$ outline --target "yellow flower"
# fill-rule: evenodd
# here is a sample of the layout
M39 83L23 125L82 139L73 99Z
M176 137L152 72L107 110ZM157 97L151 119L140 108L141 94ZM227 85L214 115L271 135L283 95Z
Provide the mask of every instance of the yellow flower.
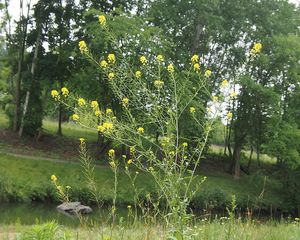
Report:
M86 104L85 100L83 98L79 98L78 101L78 105L82 107L83 106Z
M173 73L174 72L174 68L173 64L169 64L167 68L167 69L169 73Z
M194 107L190 107L190 113L192 113L192 114L196 112L196 109Z
M164 61L164 57L162 55L158 55L156 58L157 61L159 62L163 62Z
M100 66L103 68L106 68L108 65L107 61L103 60L100 62Z
M130 147L130 154L135 154L136 150L135 151L135 147Z
M213 96L212 98L213 102L218 102L218 98L219 100L218 96Z
M255 43L252 49L251 50L252 55L253 54L257 54L261 52L262 48L262 44L260 43Z
M154 169L153 167L149 167L149 171L151 172L155 170Z
M169 137L164 136L159 140L161 141L161 145L164 146L166 146L168 143L169 145L170 139Z
M86 53L88 50L87 46L85 42L86 41L81 40L83 41L80 41L78 45L79 45L79 50L80 48L81 53Z
M195 63L199 61L199 56L197 55L193 55L191 59L192 63Z
M113 123L109 122L105 122L104 121L103 126L105 129L105 130L109 130L107 131L113 130L113 127L114 129Z
M112 161L109 163L112 168L116 168L116 165L114 161Z
M227 119L230 120L231 120L233 116L232 112L228 112L227 115Z
M99 17L98 15L98 18L100 25L105 26L106 24L106 17L104 15L100 15Z
M94 109L98 108L98 102L94 100L94 101L91 102L91 107Z
M94 114L95 114L96 117L99 117L101 115L101 111L100 110L96 110Z
M112 72L108 74L108 79L111 80L115 77L115 74Z
M68 190L72 189L71 188L71 187L67 185L66 188Z
M147 60L145 56L141 56L140 58L140 62L144 65L147 63Z
M211 76L212 72L211 70L207 69L204 74L205 78L206 76L207 78Z
M61 90L62 94L64 97L68 96L69 92L69 90L65 87L64 86Z
M173 157L174 155L175 157L175 152L174 151L170 151L169 154L169 156Z
M56 99L58 99L59 95L58 91L56 90L52 90L51 92L51 96Z
M144 128L143 127L139 127L137 130L138 133L140 134L144 134Z
M194 69L194 71L199 72L200 70L200 65L197 63L195 63L193 67Z
M113 54L108 54L108 62L114 64L116 60L115 55Z
M127 208L130 209L133 207L130 205L128 205Z
M237 97L237 93L234 91L230 93L230 97L233 98Z
M83 138L79 138L80 142L80 144L83 144L85 141L85 139Z
M51 174L51 181L56 182L57 181L57 177L53 174L52 176Z
M189 143L186 142L182 143L183 148L184 147L187 147L189 145L187 144Z
M127 106L129 102L129 99L127 98L123 98L122 100L123 106Z
M79 116L77 114L73 114L72 117L73 122L74 121L78 121L79 120Z
M155 80L154 82L154 86L159 89L163 87L164 86L164 82L160 80Z
M141 78L142 74L141 71L136 71L135 74L136 79L137 78Z
M112 158L113 157L115 156L115 150L113 149L109 149L108 154L108 156Z
M112 114L113 113L112 109L108 108L107 110L106 108L106 114Z
M97 128L98 132L102 133L105 132L105 127L103 125L99 125Z
M129 165L134 161L131 159L129 159L127 162L128 166Z
M227 86L228 86L229 82L225 79L221 82L221 87L223 88Z

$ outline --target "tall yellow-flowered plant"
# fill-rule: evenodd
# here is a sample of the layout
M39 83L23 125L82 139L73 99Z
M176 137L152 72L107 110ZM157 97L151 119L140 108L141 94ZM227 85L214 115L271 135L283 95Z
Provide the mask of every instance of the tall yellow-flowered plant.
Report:
M209 81L214 77L213 71L206 66L200 65L199 56L194 54L187 62L186 67L183 71L161 54L156 56L136 55L138 66L131 66L116 45L114 52L100 57L100 61L91 55L88 46L84 41L79 41L79 51L96 65L106 78L107 83L122 107L122 116L118 116L111 108L106 109L101 105L101 101L89 100L73 96L68 92L64 91L63 95L77 102L72 119L79 124L92 129L119 144L127 146L130 153L122 157L127 174L133 165L140 170L150 173L158 185L158 196L162 196L157 201L164 200L167 206L165 213L166 223L178 230L187 225L192 216L188 211L188 207L192 199L199 189L203 179L195 185L196 172L210 132L212 129L214 118L207 115L212 115L212 111L208 111L202 104L201 98L205 95L206 99L212 99L211 103L217 105L210 108L214 110L214 117L218 114L218 100L224 96L211 96L208 86ZM190 131L199 131L198 136L190 140L181 134L182 122L182 117L187 117L193 121L195 128ZM111 148L108 152L109 165L115 174L120 166L117 153ZM109 39L114 39L113 35L109 30L109 23L104 15L98 17L100 26L105 34L109 35ZM58 99L59 93L50 92L54 99ZM228 82L223 81L222 86L227 86ZM229 120L233 115L227 114ZM63 99L58 100L68 104Z

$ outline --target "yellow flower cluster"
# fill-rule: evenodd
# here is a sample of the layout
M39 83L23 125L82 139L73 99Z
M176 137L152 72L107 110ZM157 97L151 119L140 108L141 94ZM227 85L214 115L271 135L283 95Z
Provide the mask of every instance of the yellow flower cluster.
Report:
M211 76L212 72L211 70L207 69L204 74L205 77L207 78Z
M115 76L116 75L112 72L108 74L108 78L109 80L113 80Z
M255 43L251 50L252 55L253 54L257 54L261 52L262 48L262 44L260 43Z
M100 60L100 66L105 69L106 67L107 69L108 64L106 60L102 60L101 62Z
M57 177L53 174L52 176L51 174L51 180L52 182L56 182L57 181Z
M104 122L103 124L98 126L97 128L100 133L108 132L112 131L114 127L113 123L109 122Z
M238 94L234 91L233 90L230 94L231 99L232 98L236 98Z
M141 71L136 71L135 74L136 79L137 78L141 78L142 74Z
M56 100L60 99L59 98L59 94L57 90L52 90L51 92L51 96Z
M197 55L193 55L191 59L192 63L197 63L199 60L199 56Z
M199 72L200 70L200 65L197 63L196 63L193 65L194 71Z
M116 62L116 58L114 54L110 53L112 54L108 54L108 58L107 58L109 63L114 64Z
M160 140L162 146L165 146L170 143L170 138L165 136L163 136Z
M82 107L83 106L85 106L86 102L83 98L79 98L78 101L78 105Z
M95 112L95 116L98 117L101 115L101 111L100 110L96 110Z
M127 162L128 165L132 164L133 162L132 158L131 160L130 158Z
M109 149L108 154L109 157L113 158L115 155L115 150L113 149Z
M98 15L98 19L101 26L105 26L106 24L106 17L104 15L100 15L99 17Z
M173 73L174 71L174 66L171 64L169 64L167 68L167 69L169 73Z
M190 107L190 113L192 113L192 114L196 112L196 111L195 107Z
M231 112L228 112L227 115L227 119L230 120L232 119L233 115Z
M109 114L107 115L112 114L113 114L113 113L112 109L108 108L107 110L106 108L106 114Z
M139 127L137 130L138 133L140 134L144 134L144 128L143 127Z
M157 61L159 62L163 62L164 61L164 57L162 55L158 55L156 58Z
M147 60L145 56L141 56L140 58L140 62L144 65L147 63Z
M98 107L99 106L97 101L95 100L91 102L91 106L95 111Z
M78 121L79 120L79 116L77 114L73 114L72 117L73 122L74 121Z
M154 86L159 89L163 87L164 86L164 82L160 80L155 80L154 82Z
M218 102L219 99L218 96L213 96L212 98L213 102Z
M83 138L79 138L79 139L81 146L85 141L85 139Z
M83 41L80 41L78 45L81 52L82 53L87 53L88 51L87 45L86 45L85 41L81 40Z
M69 92L69 90L65 87L64 86L61 90L63 96L66 97L68 96Z
M122 100L123 106L126 106L124 107L128 106L129 100L128 98L123 98Z
M184 147L187 147L189 145L187 144L189 143L186 142L182 143L183 148Z
M130 149L130 152L131 155L135 154L136 150L135 151L135 147L130 147L129 151Z
M175 151L170 151L169 154L170 157L174 157L175 155Z
M225 79L221 82L221 88L223 88L227 86L228 86L229 82Z

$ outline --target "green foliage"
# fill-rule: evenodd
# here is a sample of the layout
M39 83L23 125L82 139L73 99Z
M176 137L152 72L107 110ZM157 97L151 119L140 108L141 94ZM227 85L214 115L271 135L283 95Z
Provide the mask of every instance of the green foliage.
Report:
M53 222L49 222L39 225L37 224L33 226L24 233L17 239L24 240L66 240L71 239L70 235L69 233L60 231L60 227L56 222L52 221Z

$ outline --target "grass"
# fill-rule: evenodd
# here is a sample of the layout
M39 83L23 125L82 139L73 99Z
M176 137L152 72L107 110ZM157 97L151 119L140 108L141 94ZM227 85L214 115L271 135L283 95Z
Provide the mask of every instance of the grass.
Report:
M15 192L29 200L37 199L43 201L48 198L52 198L55 193L54 189L50 181L50 175L55 174L59 179L60 184L72 186L73 190L73 195L74 199L81 198L86 201L91 196L87 192L85 179L82 173L82 167L78 164L53 162L35 159L17 157L5 154L0 154L0 166L1 172L14 182L10 191ZM279 193L281 186L279 182L273 179L268 179L264 186L264 180L262 176L250 177L245 177L237 182L228 174L206 174L207 180L203 185L201 190L196 197L193 204L197 208L201 208L213 205L214 208L224 207L225 204L230 201L232 195L236 195L239 204L243 207L249 206L260 203L267 208L271 205L276 206L280 206L284 200ZM108 166L97 166L95 169L95 176L101 197L106 201L110 202L113 195L113 174L111 170ZM119 174L118 201L121 204L133 203L133 190L125 173L121 170ZM138 177L137 186L145 196L147 192L155 192L155 185L150 175L141 172ZM204 176L202 173L199 177L199 181ZM262 191L264 191L263 196L259 197Z
M266 154L261 154L260 157L260 161L262 164L266 164L270 165L271 164L275 164L276 162L276 158L270 156ZM224 150L224 146L223 146L212 144L210 147L210 151L214 153L221 154L223 154ZM249 150L243 150L242 153L247 158L247 162L250 155L251 151ZM252 161L256 163L256 152L253 152ZM246 161L245 164L247 164Z
M54 139L57 143L55 150L49 149L46 151L42 149L35 149L24 144L20 146L11 146L3 142L0 145L1 150L7 152L16 152L16 148L20 148L18 153L31 153L33 157L25 158L13 156L4 153L0 154L0 172L4 172L15 183L11 190L12 194L15 189L19 192L20 198L25 195L25 198L42 200L47 198L47 195L53 195L49 178L52 174L57 175L63 184L73 186L76 198L87 196L80 196L80 189L86 188L85 180L82 173L82 168L77 164L62 163L45 161L46 160L41 158L46 156L51 158L78 161L78 156L67 156L63 153L66 151L68 142L83 137L90 141L94 141L98 138L96 132L90 130L86 130L73 123L63 123L63 133L66 137ZM284 201L281 191L282 187L279 181L271 177L266 178L262 175L258 174L253 174L249 176L245 176L237 182L229 174L204 170L200 172L199 181L204 175L208 177L194 203L195 207L201 208L209 206L217 207L223 206L230 201L232 195L236 195L238 203L244 207L256 205L259 207L263 206L266 208L271 205L276 206L281 206ZM112 196L113 176L111 170L106 166L98 166L95 171L98 185L103 198L111 200ZM124 173L120 172L119 201L124 203L131 202L133 193L127 178ZM150 176L141 173L138 181L143 192L150 192L154 191L154 185ZM43 128L46 133L54 135L57 130L57 123L47 119L43 123ZM4 114L0 113L0 126L3 127L7 125L7 120ZM211 152L219 152L223 150L221 146L211 145ZM71 145L69 152L73 151L78 152L76 142L75 147ZM261 160L270 163L268 156L263 156Z
M78 139L83 136L87 141L93 142L97 141L98 135L97 137L97 132L89 129L85 129L78 125L72 122L66 122L62 123L62 132L64 136L69 138ZM58 127L58 123L55 121L49 119L45 119L43 122L43 126L44 132L48 134L55 135L57 132Z
M79 227L81 228L72 229L58 225L54 222L50 222L43 224L39 224L32 226L13 225L7 226L1 226L0 231L0 238L6 240L10 239L33 240L45 240L50 238L54 240L63 239L73 239L106 240L114 239L115 240L136 240L138 239L159 240L176 239L174 238L169 238L168 233L165 229L160 226L154 225L155 226L144 225L140 223L135 226L127 226L126 223L117 225L113 227L105 225L95 228ZM214 220L210 222L205 221L194 225L189 232L193 232L193 237L187 239L200 240L273 240L295 240L300 238L299 223L292 221L283 221L277 222L273 221L262 224L255 221L242 222L236 219L234 222L226 222L218 220Z

